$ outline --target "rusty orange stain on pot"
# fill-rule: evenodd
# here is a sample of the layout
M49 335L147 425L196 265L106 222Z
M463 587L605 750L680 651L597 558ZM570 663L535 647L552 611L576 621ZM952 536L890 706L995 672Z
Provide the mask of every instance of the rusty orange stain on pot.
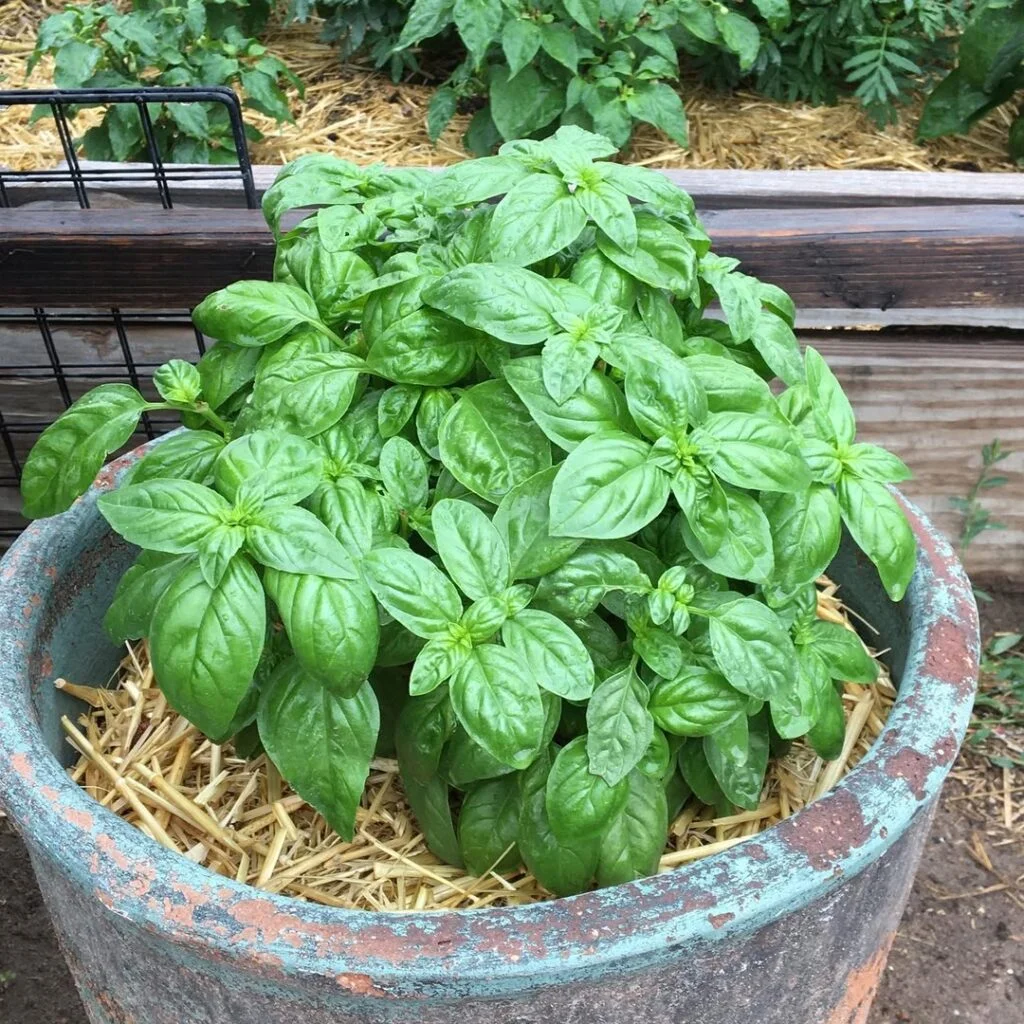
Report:
M850 973L843 998L823 1024L867 1024L868 1016L878 988L891 946L895 938L895 931L885 938L880 947L867 963Z

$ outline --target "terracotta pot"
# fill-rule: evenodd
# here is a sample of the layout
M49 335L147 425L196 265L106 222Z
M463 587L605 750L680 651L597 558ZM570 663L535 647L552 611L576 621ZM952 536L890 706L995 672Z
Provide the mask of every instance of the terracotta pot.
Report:
M951 549L916 509L907 506L920 548L914 581L902 605L891 605L863 557L846 547L832 569L846 601L879 629L900 693L886 728L869 755L834 791L777 827L695 865L629 884L522 908L438 913L374 913L333 909L261 892L225 879L163 848L89 798L64 772L70 753L58 726L61 714L76 714L75 702L52 686L56 674L94 685L108 678L120 658L100 624L118 579L134 554L103 522L94 501L133 460L130 455L105 470L94 489L63 516L31 525L0 564L0 798L26 841L46 902L93 1024L526 1024L773 1024L851 1024L864 1021L914 874L941 784L956 756L972 708L978 657L978 623L971 589Z

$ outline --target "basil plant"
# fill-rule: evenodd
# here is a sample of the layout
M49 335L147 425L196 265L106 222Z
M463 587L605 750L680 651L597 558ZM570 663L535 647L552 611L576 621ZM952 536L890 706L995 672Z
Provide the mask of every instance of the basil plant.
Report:
M156 678L169 703L211 739L267 756L340 835L351 838L372 756L397 755L408 800L434 854L475 874L525 867L556 895L631 880L656 871L670 819L690 796L720 808L757 806L769 757L803 736L827 759L843 746L842 680L874 682L877 668L854 632L817 619L815 581L835 557L843 526L874 563L891 598L901 599L915 564L915 539L888 483L908 478L902 461L856 438L852 407L820 354L798 348L788 295L737 270L737 260L714 254L689 197L656 171L607 161L615 146L574 126L543 142L524 140L438 173L365 167L314 154L285 167L262 204L277 241L274 281L240 281L211 295L193 312L196 327L218 342L194 365L175 359L155 373L156 402L123 384L104 384L80 399L38 440L23 473L25 512L35 517L60 513L92 482L106 455L126 444L145 410L179 409L185 428L154 445L98 506L112 528L141 551L119 585L105 623L116 640L147 638Z

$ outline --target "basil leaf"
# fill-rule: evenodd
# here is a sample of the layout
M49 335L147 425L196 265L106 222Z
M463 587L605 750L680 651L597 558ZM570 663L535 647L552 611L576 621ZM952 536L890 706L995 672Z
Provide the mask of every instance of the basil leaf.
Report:
M635 770L627 777L628 795L624 805L602 834L600 844L600 855L596 871L598 885L603 886L627 883L656 873L665 844L669 823L669 811L665 788L659 781Z
M682 669L683 656L678 642L673 634L647 621L641 628L634 624L634 634L632 638L632 649L652 671L659 675L673 677Z
M455 206L471 206L507 192L530 172L518 161L500 156L493 156L457 164L446 168L438 174L431 187L431 193L439 203ZM522 21L507 21L503 35L503 41L518 28L527 27L537 31L534 22ZM518 69L506 45L506 51L513 77ZM532 54L522 64L528 64ZM539 32L536 43L539 48Z
M570 452L591 435L603 431L633 432L635 428L622 393L610 377L590 369L578 389L562 403L554 401L544 382L542 357L531 356L512 360L504 368L504 377L528 410L532 418L548 438L562 449Z
M458 832L460 849L468 871L476 875L484 875L492 871L499 873L508 872L517 868L521 861L516 842L519 830L520 799L518 778L511 776L480 782L467 793L460 810Z
M806 379L814 420L822 436L835 444L848 445L853 443L856 431L856 424L851 405L837 380L823 358L815 349L808 347L805 353Z
M532 174L514 186L495 208L490 227L490 242L495 261L524 267L549 257L575 242L587 224L587 214L561 178L546 174ZM516 80L529 76L532 69L524 69ZM492 113L498 114L499 108L492 107ZM492 77L492 97L494 88Z
M810 473L790 432L777 422L745 413L716 413L709 415L705 421L693 431L691 438L709 469L723 480L738 487L770 491L793 492L805 489L811 482Z
M382 437L389 438L400 433L411 419L420 400L422 389L417 385L399 384L384 390L377 408L379 429Z
M436 566L427 559L410 551L397 548L381 548L370 552L362 563L365 577L376 598L390 614L411 632L427 639L448 638L450 624L457 623L462 614L462 603L453 584Z
M625 433L608 431L592 435L569 454L553 483L551 499L551 530L554 535L597 538L627 537L639 531L661 512L668 498L670 487L668 475L648 461L650 445Z
M459 721L473 739L497 760L518 769L526 768L536 757L541 745L545 716L537 684L524 669L520 659L510 651L492 644L486 644L474 649L471 655L456 671L451 680L450 687L452 706Z
M560 750L554 761L546 783L546 808L551 830L558 839L572 839L578 836L589 836L599 834L624 806L629 793L629 782L625 779L612 786L599 776L590 772L586 736L579 736Z
M771 579L775 570L772 535L769 522L763 510L753 498L740 491L730 490L726 492L727 524L715 554L709 554L700 542L688 519L684 520L683 531L684 540L691 553L704 565L719 575L764 584Z
M410 511L427 504L429 493L429 479L426 461L416 447L404 438L395 436L388 439L381 450L379 466L384 487L401 509Z
M843 453L843 465L847 471L864 479L894 483L906 481L913 475L906 465L897 456L875 445L859 443L850 445Z
M598 235L597 244L604 256L636 279L655 288L662 288L681 296L688 295L695 279L697 266L696 253L690 240L683 233L652 213L641 211L636 214L637 244L635 251L628 252L606 236Z
M701 560L713 558L725 543L729 525L729 507L727 495L718 479L701 466L695 466L692 471L680 470L671 480L671 490L684 516L684 538L693 535L687 543L691 550L698 552Z
M260 738L269 757L296 792L321 813L332 828L348 841L354 837L356 815L369 771L380 723L377 699L370 684L364 681L353 696L346 697L305 672L295 660L288 660L275 671L261 695L257 721Z
M565 307L551 281L539 274L517 267L496 267L492 264L472 264L451 271L423 292L423 301L458 321L510 344L529 345L540 343L558 329L551 315Z
M155 605L150 636L150 652L155 677L169 704L217 744L229 738L233 715L250 687L264 645L266 622L265 596L257 573L245 556L234 557L216 587L208 585L196 560L189 560Z
M97 504L102 515L118 533L131 543L147 549L175 554L197 551L206 534L221 524L230 507L225 499L211 489L189 481L156 479L142 484L124 486L99 497Z
M522 774L520 784L520 813L518 843L524 862L531 873L548 890L559 896L567 896L584 891L590 886L597 864L600 848L600 837L583 837L576 835L563 839L557 838L551 828L546 806L546 787L551 765L551 754L544 753Z
M131 471L127 482L138 484L157 479L182 479L208 486L212 484L214 463L226 444L224 436L205 430L188 430L169 436L147 452Z
M872 684L878 680L878 667L858 635L853 631L835 623L817 621L811 624L809 631L809 641L811 649L823 662L831 678L861 684Z
M828 687L823 697L818 719L807 734L807 740L818 755L824 760L836 760L841 754L844 746L846 721L842 698L834 687Z
M769 700L784 696L792 687L797 669L795 652L789 636L776 615L762 603L750 598L739 598L709 611L710 641L715 661L731 685L741 692L761 700Z
M527 609L519 612L504 623L501 632L503 642L526 666L532 678L545 689L569 700L580 701L588 699L593 692L595 681L594 667L588 652L579 637L563 622L547 612Z
M913 574L916 563L916 541L912 530L902 509L886 485L844 474L839 482L837 492L843 520L854 540L875 565L887 592L893 601L902 600Z
M841 528L839 504L832 489L822 484L812 484L807 490L790 494L763 494L760 500L770 527L775 555L775 582L785 590L793 590L801 585L814 582L827 568L837 553L841 537Z
M626 195L603 180L592 182L581 182L574 195L592 222L617 246L628 254L635 252L638 239L636 218L631 203Z
M338 580L315 575L291 573L268 568L264 574L264 586L278 609L291 645L303 669L321 684L342 697L352 697L369 675L377 656L379 629L377 609L373 596L365 584L356 580Z
M211 294L193 310L194 324L204 335L239 346L265 346L278 340L300 325L322 326L316 304L307 293L293 285L260 281L239 281Z
M754 346L770 369L784 382L791 385L802 383L805 375L799 345L791 326L783 318L768 310L760 310L751 338Z
M551 537L549 504L552 484L559 468L551 467L528 478L509 491L502 499L493 517L493 523L508 550L512 579L529 579L555 571L579 546L583 541Z
M64 512L94 481L106 456L126 443L134 433L146 401L133 387L121 384L104 384L79 399L43 432L33 447L24 465L21 483L24 515L28 518L40 518Z
M361 481L352 477L344 477L320 485L307 501L308 508L323 522L339 541L353 560L358 562L371 548L374 538L374 532L381 515L381 508L377 495L367 490Z
M729 803L712 771L705 756L702 739L688 739L680 748L677 756L679 769L686 784L701 803L723 812L728 808Z
M657 725L674 735L691 737L707 735L726 725L740 714L746 715L748 698L732 686L720 673L698 666L685 667L675 678L659 680L652 691L648 707Z
M624 780L639 763L653 736L653 719L646 706L647 689L631 667L620 671L602 681L595 689L587 708L587 748L591 771L613 786Z
M457 382L471 369L475 355L474 345L480 335L432 309L418 309L401 319L391 323L372 342L366 361L371 372L395 382L429 386L443 386Z
M539 580L533 605L555 614L574 619L583 618L594 611L610 590L621 589L639 592L650 588L650 580L633 559L605 545L585 544L565 559L562 565Z
M318 575L341 580L357 579L357 571L351 557L325 525L310 512L302 508L285 506L270 506L262 509L250 518L246 527L246 548L258 562L266 567L294 573Z
M416 413L415 427L420 446L432 459L440 460L439 437L440 425L448 411L452 408L455 400L447 390L438 388L425 390Z
M656 360L639 360L632 363L626 373L625 390L630 413L644 434L653 440L693 423L701 423L707 416L707 400L703 389L684 361L667 351Z
M799 668L795 687L791 693L782 698L772 701L770 709L773 724L781 739L794 739L805 735L819 718L825 701L832 688L831 681L822 661L809 646L797 645Z
M778 408L768 383L750 368L727 358L713 355L695 355L684 358L685 365L696 378L705 391L709 412L745 412L767 416L778 416Z
M440 688L421 696L413 696L405 702L398 718L395 733L395 745L403 782L407 786L413 782L426 786L436 776L444 745L456 728L447 688Z
M600 353L600 345L592 340L582 339L578 340L565 332L551 337L545 345L542 354L542 375L546 391L558 406L562 405L581 388Z
M297 503L312 493L320 483L324 474L324 457L322 451L313 444L297 436L269 431L258 431L238 437L221 451L214 467L214 480L217 490L231 502L243 497L256 499L263 506Z
M442 462L456 479L474 493L496 504L513 487L551 465L550 445L531 418L527 409L504 381L492 380L475 386L464 392L442 422L439 434L439 446Z
M275 361L272 367L258 374L253 395L253 402L261 424L289 431L304 437L312 437L323 432L339 421L347 410L354 395L360 371L366 369L363 361L349 352L332 351L321 353L311 353L284 360Z
M119 581L113 600L104 617L104 626L111 639L118 643L142 638L150 633L154 609L165 591L181 573L188 560L188 556L177 556L155 551L142 551Z
M200 378L203 398L213 410L217 410L255 378L257 366L264 352L259 348L241 346L221 341L206 351L196 365Z
M466 659L472 649L468 642L463 643L447 637L428 641L416 656L409 679L409 693L414 696L430 693L447 680Z
M747 810L756 810L760 804L769 751L768 730L751 721L748 754L743 762L730 755L729 749L721 741L718 734L707 735L703 741L704 752L711 770L725 795L731 803Z
M637 284L630 274L620 268L597 249L588 249L582 253L573 265L570 275L571 282L582 288L599 302L628 310L633 307L637 294Z
M482 511L467 502L445 498L434 506L431 517L437 549L449 575L465 594L473 600L501 593L512 582L508 552L500 533Z

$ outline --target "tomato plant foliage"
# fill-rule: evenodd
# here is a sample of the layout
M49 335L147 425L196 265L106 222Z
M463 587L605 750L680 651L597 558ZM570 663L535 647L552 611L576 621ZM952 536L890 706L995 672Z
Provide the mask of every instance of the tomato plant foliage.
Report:
M216 342L197 364L170 362L156 376L161 401L151 402L124 385L104 385L78 401L40 439L24 468L25 511L38 518L65 510L148 409L180 409L188 428L153 446L98 508L120 534L143 550L120 584L105 623L118 639L148 637L156 676L169 702L218 743L255 724L265 750L293 786L349 837L374 749L396 749L409 800L435 853L479 871L525 865L557 894L635 878L654 871L670 817L689 792L721 805L756 805L770 748L804 734L828 758L844 737L836 680L874 681L875 665L854 633L816 620L815 581L835 555L844 526L873 561L891 598L901 599L916 561L913 533L887 484L909 475L896 457L856 440L852 407L820 354L797 346L790 298L712 251L689 198L655 171L603 162L613 146L577 127L563 127L549 141L511 141L497 154L438 173L365 168L313 155L287 166L263 200L278 246L273 282L241 281L211 295L194 310L195 325ZM725 319L705 315L716 300Z

